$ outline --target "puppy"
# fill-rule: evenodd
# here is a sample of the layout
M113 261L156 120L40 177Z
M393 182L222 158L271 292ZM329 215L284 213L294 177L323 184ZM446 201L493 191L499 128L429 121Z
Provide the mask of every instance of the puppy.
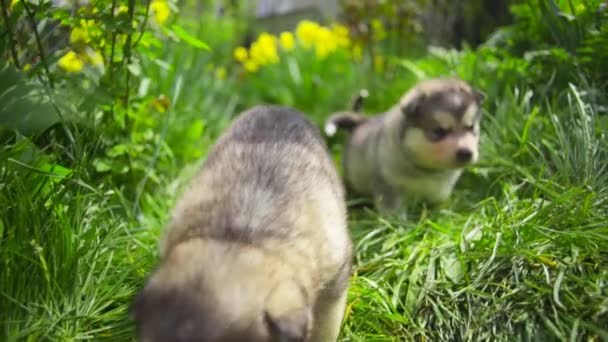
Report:
M348 231L344 189L319 130L300 113L292 109L276 106L258 106L244 112L218 140L205 161L199 174L195 176L174 209L161 246L161 262L131 306L140 341L249 341L253 342L292 341L332 342L337 340L344 311L351 266L352 242Z
M325 133L330 136L340 129L350 132L350 136L343 152L343 164L346 182L349 189L356 193L372 196L378 208L392 212L399 210L404 202L424 201L430 203L438 203L449 197L464 168L478 159L478 147L481 112L482 93L461 80L453 78L436 78L420 82L403 96L399 103L383 114L369 117L353 112L340 112L330 116L325 125Z

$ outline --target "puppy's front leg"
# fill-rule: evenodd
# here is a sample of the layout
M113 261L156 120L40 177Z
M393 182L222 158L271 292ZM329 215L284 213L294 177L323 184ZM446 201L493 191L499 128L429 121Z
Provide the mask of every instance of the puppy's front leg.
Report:
M319 295L315 309L314 325L310 341L313 342L336 342L339 335L347 301L347 296L348 290L344 289L341 294L337 295L324 292Z
M310 342L336 342L340 333L340 330L346 307L349 283L349 279L351 274L351 266L350 262L345 264L339 272L336 279L326 288L320 293L315 303L313 327Z

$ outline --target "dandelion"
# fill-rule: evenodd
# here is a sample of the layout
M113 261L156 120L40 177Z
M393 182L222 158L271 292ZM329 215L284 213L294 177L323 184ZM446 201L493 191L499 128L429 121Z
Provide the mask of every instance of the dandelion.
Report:
M343 25L335 23L336 24L333 24L332 30L333 32L336 36L347 37L349 36L349 31L347 27Z
M334 24L332 28L332 32L333 34L336 38L336 42L339 48L340 47L347 47L350 45L349 32L348 28L346 26L338 24Z
M58 65L66 71L72 73L80 72L84 66L84 60L73 51L70 51L58 60Z
M279 59L276 41L276 37L273 36L267 33L262 33L255 42L251 46L250 51L250 58L259 65L262 65L278 63Z
M255 62L252 60L248 60L244 62L244 68L249 72L254 73L259 69L259 65Z
M337 45L336 40L332 33L328 28L324 27L320 27L317 31L315 42L315 48L316 56L321 59L325 58L328 55L336 50Z
M234 50L233 54L234 58L239 62L243 63L248 57L248 53L246 48L242 47L238 47Z
M171 11L168 2L165 0L153 0L150 5L151 10L154 15L154 20L157 24L162 25L166 22L169 16Z
M285 51L290 51L294 49L295 43L294 37L292 33L290 32L282 32L279 38L281 46Z
M296 29L296 35L301 44L306 48L311 47L314 43L316 39L316 35L320 28L319 24L315 22L307 20L302 20L298 25Z

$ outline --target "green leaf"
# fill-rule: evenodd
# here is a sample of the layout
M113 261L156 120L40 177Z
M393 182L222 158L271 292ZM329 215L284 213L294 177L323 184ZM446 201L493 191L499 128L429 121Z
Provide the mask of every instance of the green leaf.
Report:
M413 74L414 74L417 79L423 79L427 78L427 76L425 72L414 63L409 60L405 59L401 61L401 66L402 66L408 70Z
M72 174L72 170L68 168L62 166L58 164L50 163L44 163L38 168L42 171L53 175L53 177L60 179L66 178Z
M124 144L118 144L111 148L107 153L108 157L114 158L119 156L128 154L129 148L130 147Z
M43 131L54 124L60 121L59 116L48 101L43 87L27 80L23 73L11 65L0 66L0 111L0 124L27 136L33 134Z
M101 173L110 171L112 168L111 162L106 159L95 159L93 163L96 171Z
M172 28L172 32L176 34L178 38L190 45L196 48L203 49L208 51L212 50L210 48L207 44L195 37L190 34L185 30L181 27L173 24Z

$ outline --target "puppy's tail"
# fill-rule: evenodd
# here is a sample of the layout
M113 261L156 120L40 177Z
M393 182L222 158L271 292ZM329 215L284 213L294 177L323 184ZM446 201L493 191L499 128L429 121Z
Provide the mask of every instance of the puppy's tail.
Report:
M331 136L335 135L338 130L342 129L350 132L358 126L362 124L369 119L364 115L352 112L339 112L330 116L325 123L324 130L327 136Z
M353 99L351 105L351 112L339 112L330 116L326 122L324 129L327 136L332 136L336 133L338 129L343 129L351 132L355 128L366 121L368 118L358 113L362 108L364 100L368 97L369 93L366 89L362 89Z

